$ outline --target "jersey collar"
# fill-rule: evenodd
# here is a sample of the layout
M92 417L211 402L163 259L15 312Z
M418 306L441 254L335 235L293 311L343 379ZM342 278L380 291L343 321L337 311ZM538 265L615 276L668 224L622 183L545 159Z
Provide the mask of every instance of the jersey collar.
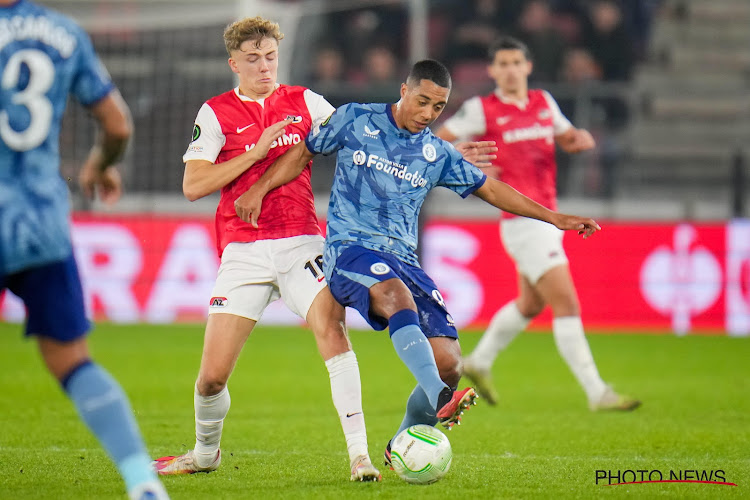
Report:
M234 88L234 92L235 94L240 100L248 102L256 102L262 105L263 105L265 98L255 99L253 99L247 96L240 94L240 90L238 86ZM280 87L280 85L277 81L274 88L274 91Z
M500 89L496 88L495 90L495 94L502 103L513 105L521 109L525 109L527 106L529 101L528 96L528 92L525 98L521 100L508 96L504 95Z

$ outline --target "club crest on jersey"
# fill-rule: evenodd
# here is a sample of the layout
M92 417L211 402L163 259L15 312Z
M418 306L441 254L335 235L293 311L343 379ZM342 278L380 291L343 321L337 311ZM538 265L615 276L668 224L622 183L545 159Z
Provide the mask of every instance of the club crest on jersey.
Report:
M384 275L390 272L390 267L386 264L381 262L377 262L379 263L372 264L370 268L370 270L373 274L378 275Z
M424 158L429 162L433 162L437 158L437 154L436 149L433 145L428 143L423 146L423 150L422 150Z
M228 299L225 297L212 297L210 300L210 307L226 307L228 303Z
M304 118L300 115L287 115L285 119L286 120L292 120L292 123L301 123L303 119Z
M365 164L366 160L366 154L363 150L358 150L353 153L353 160L354 164L360 166Z
M545 109L546 110L541 110L538 115L538 118L541 120L549 119L551 117L551 113L549 110Z
M366 137L372 138L376 138L380 134L381 130L377 129L371 130L366 124L364 127L364 131L365 131L363 135Z

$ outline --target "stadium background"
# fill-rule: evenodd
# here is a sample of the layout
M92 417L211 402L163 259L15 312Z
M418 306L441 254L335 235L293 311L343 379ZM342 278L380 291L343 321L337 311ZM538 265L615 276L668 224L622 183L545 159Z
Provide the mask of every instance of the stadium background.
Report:
M61 134L62 173L70 182L75 209L74 240L92 314L98 319L122 322L202 321L218 263L213 246L212 222L217 196L190 203L181 196L182 161L196 112L205 100L234 86L221 36L224 25L240 16L261 14L279 21L284 33L279 81L309 86L337 105L350 101L392 101L411 62L427 56L447 62L455 79L447 116L467 97L493 88L484 71L486 44L500 32L515 34L530 44L536 63L531 85L549 89L573 124L590 129L598 141L597 151L573 157L560 156L560 210L594 216L606 230L585 243L570 235L566 241L587 324L600 329L725 333L750 336L750 229L747 186L750 127L750 4L743 0L632 0L620 2L487 0L322 1L219 1L173 0L131 1L56 0L43 2L74 17L88 30L100 55L132 110L136 133L123 163L127 194L114 209L89 204L77 193L76 173L91 144L92 125L80 107L70 106ZM462 200L445 191L432 194L424 208L425 228L421 248L424 266L436 279L460 326L481 327L515 292L515 278L498 240L495 211L478 200ZM313 180L320 217L324 218L333 166L329 158L315 160ZM297 319L277 303L263 316L266 323L296 324ZM5 295L0 311L5 320L22 321L22 307L11 295ZM544 315L533 326L544 329L550 319ZM351 326L363 326L355 315L350 315Z

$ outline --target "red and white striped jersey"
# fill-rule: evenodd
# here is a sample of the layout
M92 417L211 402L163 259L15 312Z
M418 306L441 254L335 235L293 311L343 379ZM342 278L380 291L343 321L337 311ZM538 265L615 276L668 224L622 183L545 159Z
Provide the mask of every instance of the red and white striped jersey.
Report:
M465 101L459 111L443 125L454 135L462 139L493 140L498 148L497 159L492 162L501 169L500 179L551 210L557 210L556 183L555 136L562 134L572 126L550 94L543 90L529 90L527 100L522 102L506 98L497 91L485 96L476 96ZM516 217L512 214L503 213L503 217Z
M321 233L316 215L310 179L311 163L307 165L302 173L292 181L268 193L264 199L257 229L241 220L235 213L234 203L268 168L273 162L293 145L304 141L311 129L318 126L334 112L335 108L321 96L304 87L279 85L270 96L257 100L241 95L238 87L204 102L196 118L192 140L182 160L206 160L216 164L225 162L254 147L265 128L288 117L293 117L293 122L285 127L285 134L273 143L266 158L257 162L233 181L222 188L215 221L219 256L229 242L247 242Z

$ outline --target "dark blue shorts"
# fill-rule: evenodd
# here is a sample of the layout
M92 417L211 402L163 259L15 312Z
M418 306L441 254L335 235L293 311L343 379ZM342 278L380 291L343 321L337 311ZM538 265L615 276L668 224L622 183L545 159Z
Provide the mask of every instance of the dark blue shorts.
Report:
M65 260L29 269L13 274L0 276L0 290L8 289L24 301L27 313L26 335L35 335L48 337L65 342L74 340L86 334L90 328L90 323L86 317L82 287L75 259L72 255Z
M459 338L453 320L448 312L442 297L437 287L430 277L420 268L406 264L393 255L375 251L358 246L351 246L342 252L335 263L333 274L329 282L330 289L335 299L344 306L356 309L374 330L384 330L388 325L387 319L370 313L370 301L369 288L378 283L393 278L399 278L412 292L419 314L420 326L426 337L442 337Z

